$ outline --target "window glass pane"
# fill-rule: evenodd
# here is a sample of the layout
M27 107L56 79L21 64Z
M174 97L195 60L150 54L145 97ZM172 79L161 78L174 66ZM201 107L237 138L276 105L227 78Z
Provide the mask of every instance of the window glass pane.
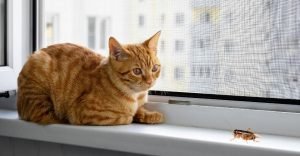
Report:
M5 4L5 0L0 0L0 66L6 65L5 64L5 47L4 43L5 39L5 23L6 25L5 18L5 12L6 8Z
M104 55L108 54L107 44L109 36L114 36L122 43L133 43L142 41L159 30L162 30L158 51L158 55L162 63L163 75L158 81L154 89L165 91L190 92L198 93L277 98L300 99L300 0L258 0L254 1L232 0L151 0L147 1L133 0L45 0L45 16L54 16L58 17L43 26L48 30L45 43L70 42L85 45Z

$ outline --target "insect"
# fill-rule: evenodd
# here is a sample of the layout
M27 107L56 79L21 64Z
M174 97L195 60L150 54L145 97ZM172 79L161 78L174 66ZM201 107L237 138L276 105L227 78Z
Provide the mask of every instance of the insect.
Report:
M253 140L255 142L259 142L254 139L258 138L258 135L253 132L249 127L247 130L243 130L235 129L233 132L233 134L234 138L230 140L234 140L236 138L240 138L246 141L247 142L249 140Z

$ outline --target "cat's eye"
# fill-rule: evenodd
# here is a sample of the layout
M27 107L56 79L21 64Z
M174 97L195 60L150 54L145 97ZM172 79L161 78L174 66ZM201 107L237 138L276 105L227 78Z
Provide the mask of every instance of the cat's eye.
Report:
M134 68L133 71L134 74L137 75L141 75L142 73L142 72L141 68Z
M158 71L159 67L159 65L157 64L155 64L152 69L152 72L154 72Z

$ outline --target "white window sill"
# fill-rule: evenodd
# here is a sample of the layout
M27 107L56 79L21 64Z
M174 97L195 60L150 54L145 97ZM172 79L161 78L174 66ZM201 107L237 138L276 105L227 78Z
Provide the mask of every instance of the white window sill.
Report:
M16 111L6 110L2 109L0 112L0 135L5 136L36 140L75 145L97 148L121 151L145 154L154 155L168 155L172 156L193 155L218 156L226 156L243 155L247 156L260 155L285 156L300 155L300 138L296 137L287 137L272 135L262 135L257 140L260 142L254 142L250 141L246 142L238 139L230 141L233 137L231 131L208 129L164 124L158 125L148 125L136 124L121 126L84 126L56 125L42 126L32 123L26 122L19 120Z

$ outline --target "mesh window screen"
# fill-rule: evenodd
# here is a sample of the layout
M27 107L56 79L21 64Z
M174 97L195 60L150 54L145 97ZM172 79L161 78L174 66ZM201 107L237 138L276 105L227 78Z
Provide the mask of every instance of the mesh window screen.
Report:
M158 54L162 63L162 74L153 90L230 95L273 98L300 99L300 0L294 0L187 0L95 0L45 0L45 13L46 17L56 16L58 20L53 20L52 34L44 33L55 39L52 43L63 42L72 42L89 46L90 35L95 37L95 46L90 47L102 54L107 55L107 49L100 49L101 32L107 34L106 44L109 36L114 36L122 43L129 43L142 41L159 30L162 30ZM94 35L89 29L89 19L92 15L95 20L95 26ZM105 29L101 29L101 22L104 18L110 18L109 23Z

